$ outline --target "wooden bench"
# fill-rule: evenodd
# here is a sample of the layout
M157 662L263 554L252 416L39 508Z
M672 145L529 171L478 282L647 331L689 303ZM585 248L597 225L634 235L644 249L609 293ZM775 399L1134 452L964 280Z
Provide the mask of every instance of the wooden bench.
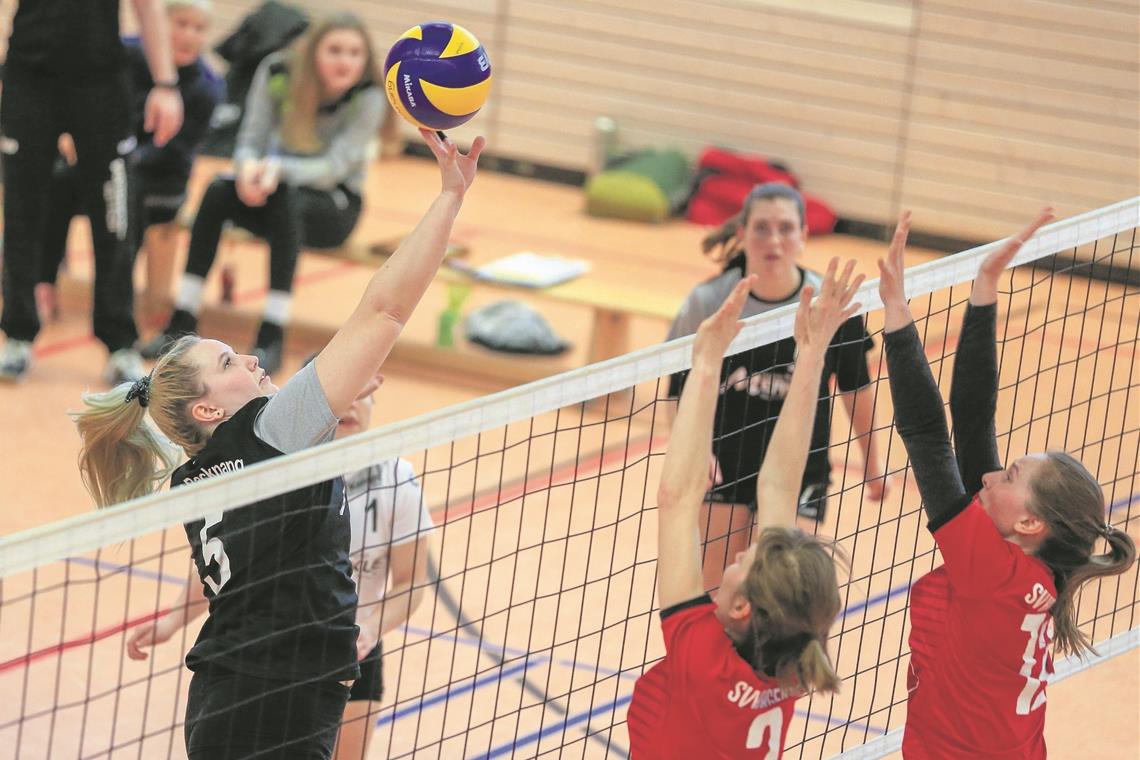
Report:
M588 364L598 362L628 353L633 348L631 338L631 319L636 316L672 321L680 304L673 297L647 292L640 292L632 299L630 288L594 280L588 274L565 283L547 288L532 288L477 279L447 267L446 263L437 276L437 281L468 284L473 289L491 290L512 297L532 298L583 307L590 309L592 326L587 355Z

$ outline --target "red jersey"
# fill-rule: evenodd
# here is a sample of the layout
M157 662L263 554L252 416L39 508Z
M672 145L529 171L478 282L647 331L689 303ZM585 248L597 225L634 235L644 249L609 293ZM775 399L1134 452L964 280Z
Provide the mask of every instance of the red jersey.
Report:
M908 712L902 748L906 760L930 758L1044 759L1047 754L1043 735L1047 682L1053 673L1051 646L1055 629L1050 611L1057 594L1051 571L1043 562L1002 538L976 496L965 509L933 532L945 563L920 579L912 588Z
M715 607L707 595L662 612L662 630L667 656L637 680L627 715L632 760L712 758L748 758L776 760L780 757L796 698L802 693L786 694L774 680L759 677L739 654L714 613Z

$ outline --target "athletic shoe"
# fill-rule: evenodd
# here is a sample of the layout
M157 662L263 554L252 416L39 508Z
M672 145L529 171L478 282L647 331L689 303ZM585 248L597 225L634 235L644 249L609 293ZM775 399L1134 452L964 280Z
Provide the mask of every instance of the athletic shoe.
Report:
M32 342L16 340L9 338L0 352L0 381L15 382L22 380L30 367L32 359Z
M111 353L104 374L104 379L113 386L126 382L133 382L149 374L144 366L139 352L132 348L124 348Z
M270 374L274 374L281 366L283 355L284 334L282 327L270 322L262 322L259 328L257 339L251 354L257 358L260 367Z
M801 492L797 507L797 515L820 523L824 521L826 512L828 483L806 485Z
M197 331L197 318L193 315L186 311L179 309L173 312L167 326L151 339L138 345L138 352L143 358L151 360L159 358L174 341L183 336Z

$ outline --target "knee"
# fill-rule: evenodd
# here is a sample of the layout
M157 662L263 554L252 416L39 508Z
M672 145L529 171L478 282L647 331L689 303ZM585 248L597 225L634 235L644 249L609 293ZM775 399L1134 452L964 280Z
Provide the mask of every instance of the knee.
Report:
M203 196L200 205L200 209L208 206L213 207L225 205L227 200L235 195L234 185L232 180L228 180L220 177L214 179L207 188Z

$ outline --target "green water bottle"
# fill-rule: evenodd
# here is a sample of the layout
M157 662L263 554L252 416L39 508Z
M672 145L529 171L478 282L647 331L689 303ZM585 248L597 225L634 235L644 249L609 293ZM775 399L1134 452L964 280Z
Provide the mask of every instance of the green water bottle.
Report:
M470 293L470 287L462 284L453 284L448 287L448 306L439 314L437 337L437 346L451 349L455 345L454 328L461 319L462 315L460 310L463 303Z

